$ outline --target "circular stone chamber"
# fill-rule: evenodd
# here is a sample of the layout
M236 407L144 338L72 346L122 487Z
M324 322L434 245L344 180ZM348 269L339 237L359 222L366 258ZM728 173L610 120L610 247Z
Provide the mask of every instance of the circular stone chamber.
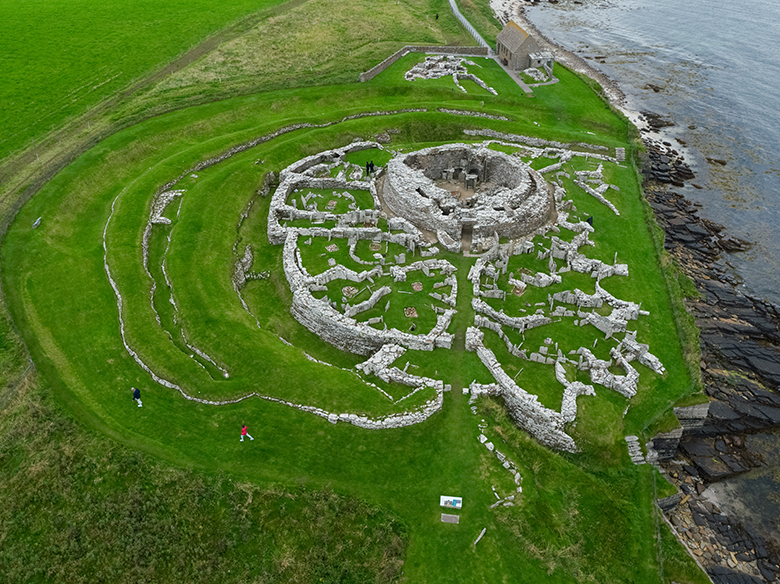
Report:
M387 173L380 190L384 204L393 215L404 218L423 231L435 234L441 244L450 251L460 251L464 241L469 245L473 242L497 237L515 239L528 235L555 217L554 191L544 178L519 158L481 146L476 147L468 144L450 144L397 155L386 165Z

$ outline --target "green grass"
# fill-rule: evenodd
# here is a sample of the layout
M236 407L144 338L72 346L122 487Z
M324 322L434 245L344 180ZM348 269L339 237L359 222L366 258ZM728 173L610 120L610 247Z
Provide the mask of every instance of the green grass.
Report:
M0 132L0 160L27 147L50 131L147 76L216 33L220 33L206 55L196 51L191 59L179 63L138 100L144 108L178 100L223 97L231 92L357 80L357 74L368 69L405 43L473 44L442 0L420 0L376 5L365 0L350 0L348 4L326 0L286 3L275 0L220 3L209 0L190 2L175 0L161 4L116 0L96 6L93 2L37 1L20 3L7 0L0 4L0 98L7 114ZM241 21L237 30L225 30L226 25ZM376 30L381 30L381 42L377 42ZM259 42L265 50L256 51ZM432 18L439 11L439 21Z
M393 145L406 147L463 139L462 128L484 127L566 141L597 141L607 146L625 145L628 130L577 77L561 75L558 91L532 99L511 95L485 96L485 110L514 119L504 122L435 113L437 107L479 109L483 99L433 86L382 85L381 75L369 84L266 93L179 111L118 132L82 156L51 181L20 212L0 251L7 302L39 369L64 409L86 426L157 458L258 484L280 483L286 488L324 489L366 501L366 510L379 506L400 518L410 534L403 576L408 582L582 581L658 581L650 471L631 466L621 436L665 409L667 400L679 398L689 384L679 345L674 345L670 304L650 237L626 251L620 234L646 232L636 176L628 169L609 179L620 186L621 223L585 194L576 203L604 227L593 256L610 262L615 250L636 269L627 283L603 285L621 297L642 299L651 315L643 334L670 370L668 376L647 385L623 423L618 400L607 391L578 426L585 447L581 455L563 456L547 451L509 424L501 408L481 410L524 472L524 496L519 506L490 511L492 480L507 490L507 476L477 441L476 421L459 389L473 380L490 381L475 354L457 351L407 352L416 374L443 377L453 384L442 411L422 424L401 430L368 432L259 399L218 407L187 402L176 392L154 385L122 347L115 299L103 269L102 233L114 200L119 195L108 231L108 259L123 296L128 340L155 370L203 396L235 396L251 390L322 407L383 414L397 411L386 398L345 370L361 360L322 343L289 316L290 293L281 269L281 246L269 246L264 231L269 199L258 199L239 234L235 224L266 171L276 172L302 156L396 128ZM337 121L350 114L415 106L430 111L351 120L322 129L299 129L198 172L200 178L188 182L180 217L174 222L167 266L188 338L230 367L230 379L212 379L156 325L149 301L149 282L141 266L139 243L155 189L197 162L290 123ZM251 283L244 291L261 327L242 308L230 284L235 239L256 247L254 270L271 270L272 278ZM461 333L473 320L465 279L471 259L444 254L456 267L461 294L453 329ZM458 494L466 500L458 527L439 522L439 494ZM143 387L145 408L136 409L129 400L129 385ZM235 430L246 421L257 440L240 445ZM307 360L304 351L336 366L331 368ZM472 543L483 526L489 533L475 549ZM37 216L44 218L38 230L28 228ZM659 348L653 335L664 335L667 343Z
M223 44L211 53L147 89L121 110L121 115L136 115L139 111L188 105L244 93L302 86L357 82L358 76L407 44L446 45L474 45L474 41L457 22L445 0L408 0L404 2L374 2L367 0L308 0L304 3L288 3L289 9L270 18L261 20L244 34ZM437 11L441 18L433 20Z
M368 149L352 152L345 156L346 161L360 166L364 168L367 162L373 161L376 167L383 167L392 157L392 153L385 150L381 150L374 148L370 148Z
M70 117L78 115L137 79L160 67L229 23L250 13L279 4L279 0L264 0L259 3L246 0L224 3L207 0L184 1L174 0L162 4L119 0L97 4L88 0L72 2L50 1L15 2L6 0L0 3L0 99L4 104L5 116L0 132L0 158L29 145L31 138L37 138Z
M47 392L27 382L11 395L7 389L0 393L0 400L11 398L0 410L0 551L0 569L4 583L109 581L119 583L182 581L195 583L228 582L390 582L396 580L403 566L407 528L385 509L328 491L255 484L224 475L174 467L79 427L47 399Z
M329 211L336 214L343 214L349 212L350 199L338 195L343 194L344 190L320 189L304 189L296 193L291 193L287 200L287 204L291 204L294 199L298 209L304 209L302 202L302 197L308 194L316 194L322 196L315 199L319 211ZM354 198L358 209L373 209L374 205L373 199L369 191L353 189L348 191ZM327 206L330 200L336 201L336 205L332 209ZM312 200L308 201L311 205Z
M499 22L495 19L493 12L488 2L477 0L457 0L458 8L470 23L480 34L489 45L495 49L496 43L496 36L503 28Z

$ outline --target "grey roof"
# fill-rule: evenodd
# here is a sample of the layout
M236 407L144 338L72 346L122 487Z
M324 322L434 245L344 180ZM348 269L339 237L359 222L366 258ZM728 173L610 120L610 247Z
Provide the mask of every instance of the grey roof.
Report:
M528 37L528 33L513 21L510 21L497 36L497 41L504 45L511 54L517 51Z

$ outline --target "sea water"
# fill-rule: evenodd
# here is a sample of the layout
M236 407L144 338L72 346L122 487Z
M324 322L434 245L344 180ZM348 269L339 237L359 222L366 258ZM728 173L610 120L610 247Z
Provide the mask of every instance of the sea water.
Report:
M725 225L729 233L755 243L749 252L729 254L727 259L744 281L745 290L780 304L780 3L772 0L752 0L740 4L707 0L655 0L651 2L635 0L561 1L557 4L545 3L525 9L528 17L549 39L587 59L590 64L610 76L626 94L626 109L637 111L648 110L670 117L676 124L661 135L678 150L682 150L697 176L692 182L704 187L700 190L690 185L676 190L702 205L701 215ZM764 452L764 467L716 483L705 493L728 513L753 526L780 546L780 431L748 437L753 451ZM726 160L725 166L708 162L707 158Z
M742 3L729 3L712 0L655 0L651 2L635 0L583 0L580 5L571 0L562 0L557 4L543 3L526 9L527 16L549 39L587 59L589 63L615 80L626 95L628 110L648 110L670 117L676 124L661 135L683 153L697 176L692 182L703 188L699 190L690 184L677 190L691 200L702 203L702 216L725 225L728 233L754 243L749 252L729 254L726 258L744 281L745 290L780 304L780 3L770 0L753 0ZM707 157L727 161L725 166L707 161Z

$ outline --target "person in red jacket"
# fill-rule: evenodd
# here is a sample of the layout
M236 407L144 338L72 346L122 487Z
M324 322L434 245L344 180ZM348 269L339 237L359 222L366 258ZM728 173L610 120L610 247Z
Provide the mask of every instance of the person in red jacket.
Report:
M248 433L246 424L243 424L242 427L241 433L241 437L240 441L244 441L244 437L247 436L250 440L254 440L254 438L250 435Z

